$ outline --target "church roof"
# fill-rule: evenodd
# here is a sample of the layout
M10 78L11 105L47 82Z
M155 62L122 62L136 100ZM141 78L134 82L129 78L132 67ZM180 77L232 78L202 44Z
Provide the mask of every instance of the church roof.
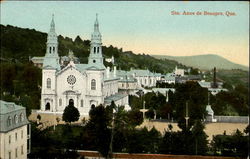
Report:
M168 91L172 91L174 93L175 92L175 88L153 88L152 91L155 92L159 92L163 94L164 94Z
M119 93L115 94L111 96L105 98L104 101L105 104L110 104L113 100L114 102L119 100L127 96L126 94L122 94Z
M85 69L90 70L105 70L106 68L103 64L99 63L95 63L97 64L88 64L88 67Z
M89 65L87 64L75 64L75 66L78 70L82 72L86 70L88 66L89 68Z
M78 70L82 72L86 70L101 70L106 69L104 65L100 64L75 64L75 66Z
M59 64L54 57L45 56L43 63L43 68L50 68L60 70L60 65Z
M161 73L153 73L148 70L143 70L137 69L135 70L131 70L130 72L131 74L135 74L137 76L144 76L157 77L161 76Z
M198 82L201 87L206 87L207 88L211 87L211 82L206 82L200 81Z
M148 70L132 70L129 72L134 73L137 75L135 76L149 76L153 74Z

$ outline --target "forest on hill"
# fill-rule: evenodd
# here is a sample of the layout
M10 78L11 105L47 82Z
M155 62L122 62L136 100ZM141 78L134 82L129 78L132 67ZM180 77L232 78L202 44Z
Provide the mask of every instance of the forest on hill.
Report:
M6 60L17 61L23 63L28 63L29 57L40 56L44 56L46 51L46 47L47 33L40 32L33 29L27 29L6 25L8 26L0 25L1 31L0 42L1 40L1 59ZM148 69L152 72L164 73L172 72L176 65L180 68L186 68L185 66L173 60L169 60L165 59L163 60L154 58L148 55L143 54L135 54L131 51L123 51L122 48L118 48L111 45L109 46L103 46L103 54L104 58L109 58L113 55L115 58L115 62L119 69L130 70L130 68L141 69ZM90 40L83 40L78 36L74 39L60 35L58 37L59 46L58 50L59 56L64 56L68 54L69 50L73 51L75 56L79 58L81 63L87 63L87 57L89 56ZM110 65L112 64L105 63L105 65Z
M0 38L1 44L1 61L0 65L1 83L0 91L2 100L10 101L29 107L27 110L29 115L31 109L38 109L40 104L41 80L41 69L33 66L28 57L41 56L45 56L45 51L47 35L46 33L39 32L33 29L25 29L7 25L8 26L0 25L1 29L1 34ZM217 78L224 82L224 87L229 89L230 92L219 95L220 99L215 102L214 107L216 114L221 115L232 115L232 111L236 115L246 115L248 106L248 86L249 80L247 71L237 70L219 70L217 74ZM120 48L115 47L111 45L112 46L103 46L103 51L104 57L109 57L114 56L118 69L129 70L130 68L139 69L148 69L153 72L163 73L172 72L176 65L180 68L187 68L187 67L174 61L165 59L156 59L148 55L142 54L135 54L132 52L125 52ZM87 63L87 59L89 54L90 40L82 40L78 35L74 40L70 38L60 35L58 36L59 44L59 55L61 56L68 55L69 49L74 52L75 56L79 57L81 63ZM203 74L206 76L205 80L212 81L213 74L209 71ZM106 66L112 66L112 63L105 63ZM220 108L226 107L222 110L216 109L217 105Z

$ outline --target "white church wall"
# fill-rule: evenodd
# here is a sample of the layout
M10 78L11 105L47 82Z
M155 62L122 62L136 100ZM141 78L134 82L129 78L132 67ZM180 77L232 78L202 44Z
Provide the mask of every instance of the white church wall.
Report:
M78 71L74 68L70 68L58 75L57 80L58 89L57 90L57 97L58 103L57 110L62 112L69 103L69 100L72 99L74 100L74 105L79 111L83 111L83 107L81 107L81 100L85 101L85 96L87 88L86 83L86 75L84 75ZM67 79L71 77L75 77L75 83L70 84L70 81ZM72 93L70 93L66 94L66 91L72 91ZM58 101L61 99L61 102Z

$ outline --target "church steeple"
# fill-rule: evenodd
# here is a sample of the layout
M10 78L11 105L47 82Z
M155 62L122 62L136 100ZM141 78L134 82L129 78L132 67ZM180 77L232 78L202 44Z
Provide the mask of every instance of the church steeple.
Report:
M102 43L101 34L99 30L99 27L98 16L96 13L96 19L94 25L94 31L91 36L91 40L90 53L88 63L91 64L101 66L102 68L104 67L103 63L102 48Z
M96 14L96 20L94 26L94 32L99 32L99 27L98 18L98 14Z
M54 18L54 14L52 14L52 18L50 26L50 32L55 32L55 27Z
M50 27L50 29L48 33L47 40L47 45L46 52L43 64L43 67L49 66L53 68L60 69L59 61L58 50L58 42L57 35L55 31L55 24L54 19L54 15L53 13L51 22Z

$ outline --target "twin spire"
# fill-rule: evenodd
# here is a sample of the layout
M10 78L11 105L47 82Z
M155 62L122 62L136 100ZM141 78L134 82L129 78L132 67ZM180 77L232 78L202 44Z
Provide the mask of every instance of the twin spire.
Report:
M99 24L98 19L98 15L96 12L96 18L94 26L94 32L99 32ZM52 14L52 18L50 26L50 32L55 32L55 25L54 18L54 14Z
M96 12L96 20L94 26L94 32L99 32L99 27L98 18L98 14Z
M54 14L52 14L52 19L50 27L50 32L55 32L55 27L54 18Z

